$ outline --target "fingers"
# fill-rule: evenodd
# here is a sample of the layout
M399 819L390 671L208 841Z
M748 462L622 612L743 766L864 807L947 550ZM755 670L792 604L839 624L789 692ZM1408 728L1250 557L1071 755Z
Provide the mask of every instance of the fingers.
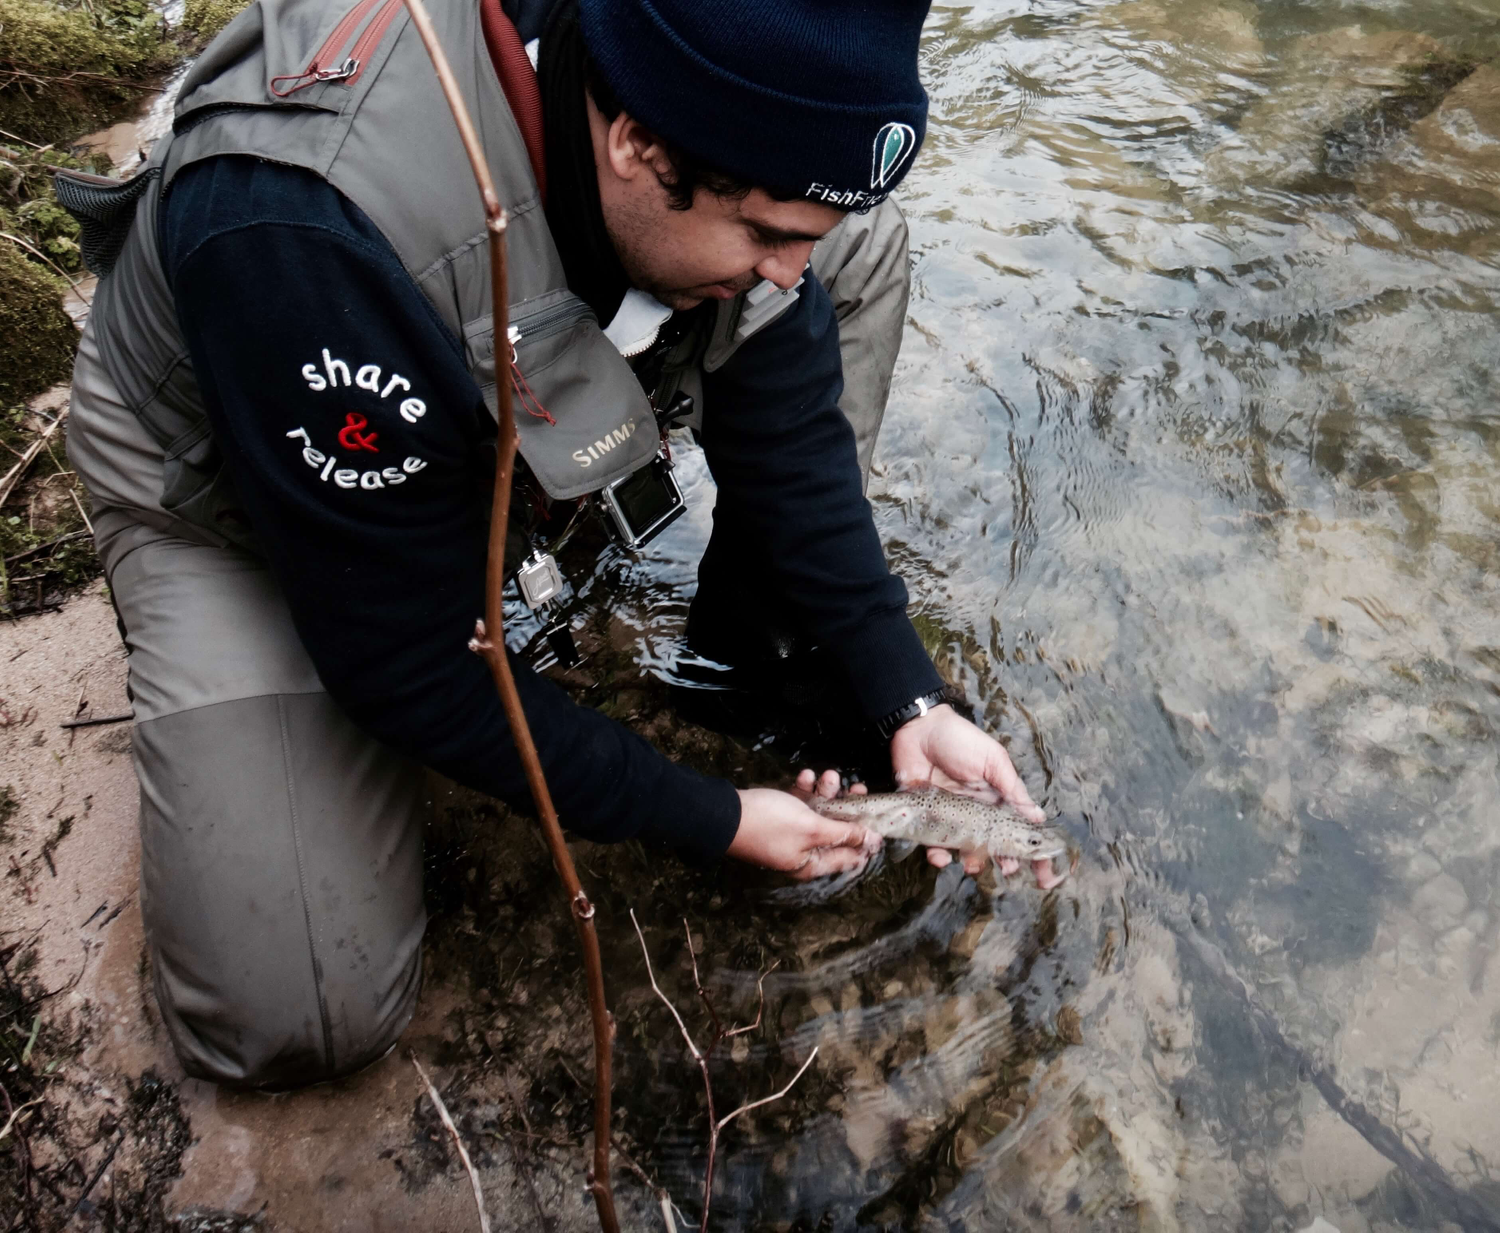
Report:
M792 874L799 882L819 877L856 870L866 863L868 856L864 851L840 847L819 850L811 853L807 861Z
M938 848L927 848L926 853L927 860L934 868L941 869L946 868L953 860L953 854L946 849Z
M816 824L810 828L807 846L820 849L835 848L864 848L867 838L865 829L858 825L821 817Z
M1000 792L1001 796L1020 813L1034 822L1041 823L1045 821L1045 813L1032 799L1024 782L1018 774L1002 747L986 763L985 780Z
M999 857L997 861L998 870L1002 876L1008 877L1018 872L1020 868L1020 863L1016 858L1008 857Z
M833 799L839 795L842 785L842 778L838 770L828 769L820 776L809 768L804 768L798 774L795 781L795 790L808 796L816 794L827 799ZM848 793L852 795L864 794L868 792L867 785L857 782L850 785Z

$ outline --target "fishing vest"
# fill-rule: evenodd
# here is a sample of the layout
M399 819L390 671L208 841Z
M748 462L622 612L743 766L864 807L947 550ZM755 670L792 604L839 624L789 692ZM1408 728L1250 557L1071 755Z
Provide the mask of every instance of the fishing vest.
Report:
M401 0L256 0L211 43L183 82L171 132L160 140L144 168L128 182L68 172L57 177L58 199L81 221L84 259L100 279L91 314L100 358L120 397L163 450L162 509L246 547L255 547L221 463L158 251L162 196L183 167L222 155L244 155L308 169L328 182L370 217L464 350L467 365L492 414L497 414L497 368L485 219L473 175L431 63ZM649 463L660 446L651 400L588 306L568 289L525 144L487 49L477 0L441 0L431 6L433 20L481 139L501 202L508 215L509 344L515 370L550 417L517 416L519 450L537 481L556 500L593 493ZM702 403L702 373L720 367L743 341L789 308L796 296L765 284L719 307L710 327L686 338L668 358L658 396L684 391Z

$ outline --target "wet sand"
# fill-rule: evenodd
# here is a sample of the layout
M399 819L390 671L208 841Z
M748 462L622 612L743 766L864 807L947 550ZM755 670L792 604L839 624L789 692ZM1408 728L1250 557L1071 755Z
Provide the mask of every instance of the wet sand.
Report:
M69 1107L89 1173L105 1154L110 1136L92 1133L102 1115L120 1114L131 1088L152 1072L174 1089L192 1136L164 1205L168 1216L205 1212L263 1216L263 1227L309 1233L460 1230L478 1228L471 1188L425 1098L405 1050L414 1048L441 1090L451 1077L449 1012L465 995L462 989L430 980L398 1050L351 1079L291 1095L235 1094L184 1076L170 1049L152 999L138 899L137 790L129 753L130 724L62 730L57 725L79 713L105 715L126 711L124 655L102 582L50 613L0 625L0 705L11 721L0 730L0 785L10 784L19 806L6 829L3 925L5 945L36 932L39 963L34 973L48 989L71 987L48 1001L46 1016L80 1043L76 1055L61 1058L51 1094ZM460 1095L451 1108L463 1122L496 1230L541 1229L532 1186L556 1231L597 1228L592 1205L584 1196L583 1152L544 1147L528 1155L522 1177L509 1139ZM120 1170L127 1184L140 1165L128 1140L91 1193L107 1196ZM68 832L48 849L55 876L41 850L69 817ZM626 1177L617 1188L627 1206L640 1187ZM100 1227L81 1218L71 1227Z

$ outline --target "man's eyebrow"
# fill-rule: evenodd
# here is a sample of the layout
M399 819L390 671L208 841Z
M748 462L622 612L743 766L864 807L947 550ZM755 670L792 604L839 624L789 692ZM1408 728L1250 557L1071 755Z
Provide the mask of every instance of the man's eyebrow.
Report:
M815 234L779 228L763 222L746 218L745 222L762 239L771 243L780 243L817 242L823 238L823 234Z

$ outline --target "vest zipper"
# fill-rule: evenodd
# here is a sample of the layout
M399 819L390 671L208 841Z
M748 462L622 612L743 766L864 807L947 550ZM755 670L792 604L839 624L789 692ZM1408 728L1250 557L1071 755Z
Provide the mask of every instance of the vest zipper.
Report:
M354 64L354 70L346 80L346 85L353 86L358 81L370 59L392 23L404 7L404 0L387 0L351 49L350 57Z
M523 339L538 340L551 336L582 318L592 315L592 310L581 299L571 298L518 319L510 326L508 340L514 349L515 344ZM399 4L401 0L394 0Z
M363 48L366 56L373 47L364 48L365 38L361 38L354 52L335 65L335 60L362 21L380 4L382 0L359 0L340 20L314 54L305 70L298 74L273 77L268 88L276 97L286 97L300 89L325 81L348 81L356 78L360 69L359 49ZM401 0L386 0L386 9L400 5ZM390 18L383 12L384 20L380 33L389 25ZM296 83L284 89L277 88L280 82ZM381 22L378 16L372 27Z

